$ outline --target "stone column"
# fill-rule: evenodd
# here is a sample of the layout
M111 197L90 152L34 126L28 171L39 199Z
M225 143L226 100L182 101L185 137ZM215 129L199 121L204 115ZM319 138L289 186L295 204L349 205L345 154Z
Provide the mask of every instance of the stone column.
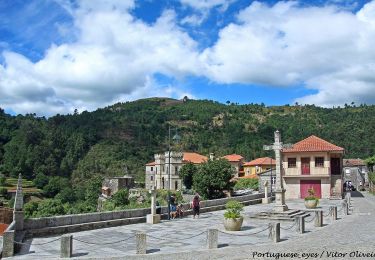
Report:
M317 227L322 227L323 225L323 211L319 210L318 210L316 211L315 212L315 219L314 226Z
M156 191L155 186L152 186L152 187L149 192L151 195L151 214L147 214L146 218L146 222L150 224L155 224L160 223L160 215L158 214L156 214Z
M269 226L269 237L272 241L276 243L280 241L280 223L270 223Z
M2 257L12 257L14 254L14 241L15 231L13 230L9 231L4 232L3 237L3 248Z
M337 219L337 207L335 206L331 206L330 209L333 222L334 221L338 220Z
M218 230L216 229L208 229L207 232L207 248L209 249L213 249L218 247Z
M72 257L73 245L73 236L71 235L63 235L62 237L61 235L60 256L62 258L68 258Z
M298 216L295 218L296 224L296 231L301 234L303 234L305 231L305 217L303 216Z
M16 192L15 199L13 215L13 219L15 222L15 231L22 231L24 228L24 216L23 207L24 203L23 199L22 182L22 176L23 175L19 174Z
M275 152L276 166L276 188L275 193L276 201L274 209L274 211L279 212L283 212L288 210L288 208L285 202L285 190L283 186L283 182L281 172L282 168L281 153L281 149L283 148L281 140L280 132L277 130L274 134L275 140L275 144L274 142L273 148Z
M146 235L146 233L142 232L137 232L136 235L136 254L146 254L147 252Z
M262 202L263 204L267 204L269 203L268 192L268 181L265 181L264 184L264 188L265 196L266 197L262 198ZM272 197L272 194L271 195Z
M347 201L344 200L342 203L342 204L344 215L349 215L348 205Z

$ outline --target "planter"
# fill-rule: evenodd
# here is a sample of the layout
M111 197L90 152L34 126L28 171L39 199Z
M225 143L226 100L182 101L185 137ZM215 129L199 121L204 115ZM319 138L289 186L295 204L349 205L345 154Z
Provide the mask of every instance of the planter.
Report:
M239 231L241 228L243 222L243 218L242 216L238 218L224 218L224 226L227 231Z
M312 199L310 200L305 200L304 203L306 208L311 209L316 208L318 204L318 200Z

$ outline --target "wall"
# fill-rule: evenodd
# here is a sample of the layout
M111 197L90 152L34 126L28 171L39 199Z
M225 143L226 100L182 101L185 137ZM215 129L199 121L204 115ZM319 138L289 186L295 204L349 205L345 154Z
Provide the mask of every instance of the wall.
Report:
M13 210L12 208L0 207L0 223L9 224L13 221Z
M146 221L146 214L150 214L150 208L138 209L118 211L108 212L102 212L61 216L25 219L24 228L28 234L32 234L33 236L58 234L72 232L76 232L93 229L115 226L130 224L141 223ZM230 199L235 199L242 202L246 205L261 203L261 198L263 198L265 194L253 194L249 195L213 200L202 201L202 207L201 212L206 212L224 209L225 207L225 203ZM186 203L183 205L186 213L191 215L191 210L188 210L190 203ZM162 207L162 217L167 218L167 207Z

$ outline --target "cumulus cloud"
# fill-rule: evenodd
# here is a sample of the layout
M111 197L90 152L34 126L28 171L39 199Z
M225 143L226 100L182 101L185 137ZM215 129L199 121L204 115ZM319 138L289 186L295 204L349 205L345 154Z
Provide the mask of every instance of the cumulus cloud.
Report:
M212 47L205 50L201 57L202 61L206 66L206 74L214 81L225 83L261 84L275 86L288 86L301 84L312 89L317 90L317 94L306 96L295 100L302 103L311 103L328 106L353 101L361 102L370 100L374 104L373 90L375 79L370 75L374 75L374 64L375 50L372 45L375 39L375 1L367 4L356 14L332 5L320 7L307 7L299 6L298 2L279 2L272 6L258 2L254 2L248 7L239 13L237 22L230 24L221 30L218 41Z
M50 45L39 61L32 61L23 55L4 50L0 59L0 103L2 107L21 113L33 112L43 115L71 112L76 108L81 111L90 110L117 102L153 96L167 96L172 97L193 96L185 91L177 82L188 75L208 77L213 83L227 83L260 84L277 87L304 86L316 93L296 99L299 103L312 103L325 106L339 105L352 102L361 103L375 103L375 61L375 1L367 3L356 13L333 4L318 7L302 5L295 1L281 2L272 5L254 2L238 13L237 20L220 30L217 41L211 46L201 51L197 48L199 39L194 40L177 24L186 23L199 25L202 21L199 15L213 8L226 8L231 1L216 0L208 1L181 0L182 4L188 5L198 12L179 20L174 10L166 10L151 24L146 23L134 16L131 11L136 6L133 0L107 0L101 1L83 0L76 3L69 0L56 0L70 14L72 27L56 25L64 36L74 34L68 42ZM175 79L176 85L161 85L153 78L156 73ZM7 47L8 43L1 41L0 46Z
M175 13L168 10L163 13L154 24L149 25L131 16L128 11L132 6L132 1L87 1L81 1L79 6L72 6L65 2L61 2L73 17L74 26L73 30L77 31L77 42L53 45L47 50L43 59L33 63L23 55L10 52L3 52L4 65L0 65L0 99L2 104L10 106L12 110L23 113L32 111L41 114L58 111L67 112L77 109L82 110L86 109L90 110L126 98L136 97L146 89L148 93L157 93L150 91L151 85L147 82L154 73L160 73L178 78L190 74L199 74L200 66L196 50L196 43L184 32L176 26ZM179 91L172 91L169 96L177 96ZM164 93L159 89L158 93ZM45 107L41 105L44 101Z

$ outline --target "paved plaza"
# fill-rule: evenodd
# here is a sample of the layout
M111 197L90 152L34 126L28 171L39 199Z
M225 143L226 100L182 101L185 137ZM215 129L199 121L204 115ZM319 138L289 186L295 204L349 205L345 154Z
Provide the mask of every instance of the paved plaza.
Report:
M328 216L329 206L337 206L341 209L341 200L321 200L320 207L324 212L324 227L314 227L313 215L306 218L306 234L297 234L293 222L281 222L281 242L273 244L268 237L268 226L269 220L262 220L250 218L256 213L273 209L273 204L258 204L245 207L243 229L238 232L225 232L223 225L223 211L210 212L202 214L199 219L194 219L190 216L153 225L145 223L73 233L73 257L80 259L101 259L106 258L117 259L143 259L232 259L263 258L275 259L270 253L298 253L302 259L302 253L309 254L311 260L316 253L322 258L333 258L349 259L332 253L350 253L357 250L364 253L373 253L375 259L375 222L373 218L375 214L375 196L365 193L361 194L357 192L358 197L352 197L353 210L351 215L344 217L342 209L338 214L339 219L335 222ZM20 253L13 258L17 259L40 259L57 258L60 254L60 236L37 238L27 240ZM147 255L136 255L135 240L134 234L139 230L147 233ZM206 231L210 228L215 228L219 230L219 249L206 250ZM290 209L304 209L302 200L286 202Z

